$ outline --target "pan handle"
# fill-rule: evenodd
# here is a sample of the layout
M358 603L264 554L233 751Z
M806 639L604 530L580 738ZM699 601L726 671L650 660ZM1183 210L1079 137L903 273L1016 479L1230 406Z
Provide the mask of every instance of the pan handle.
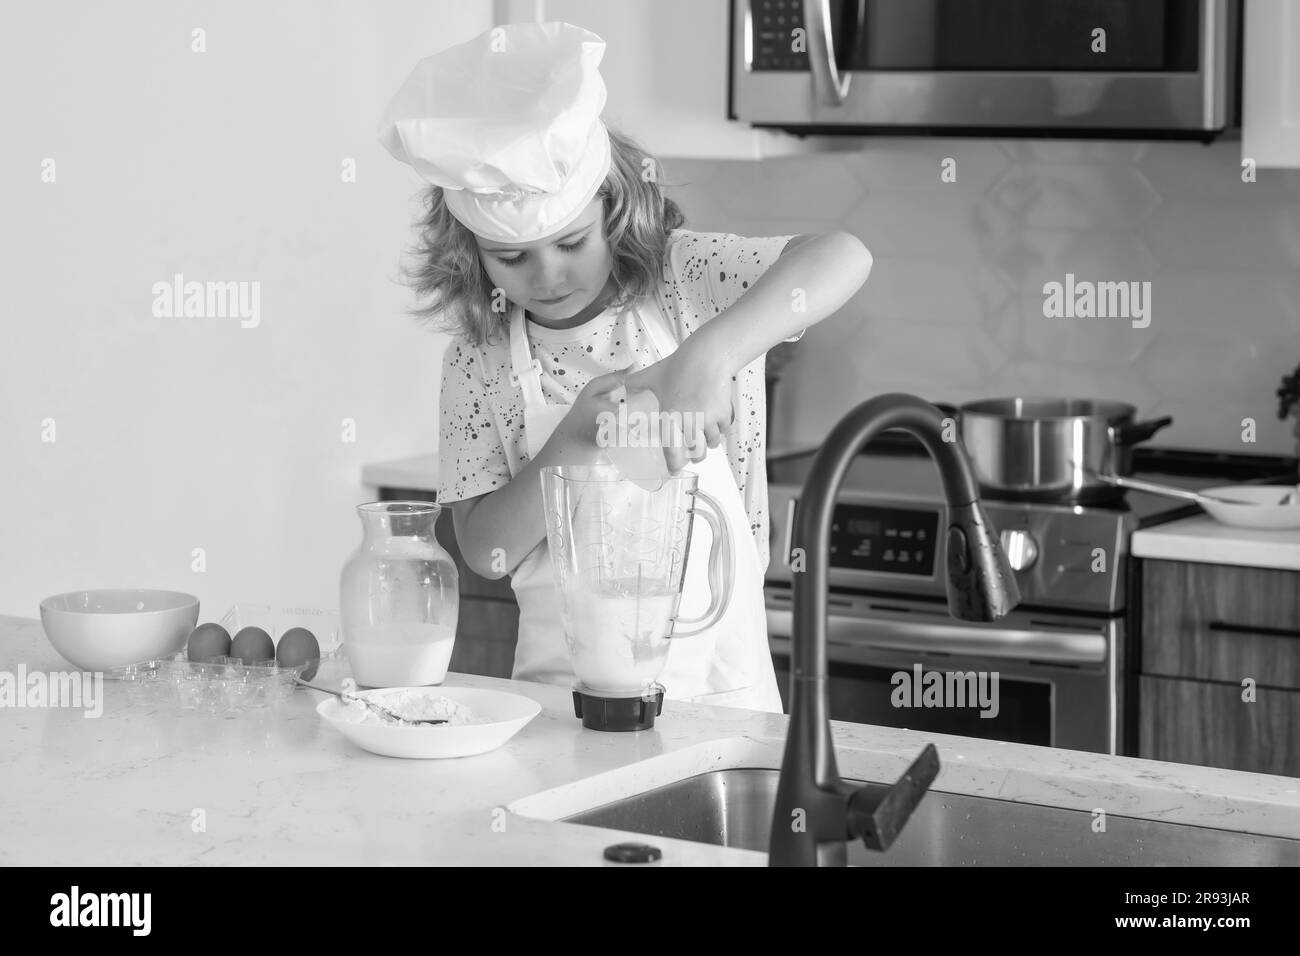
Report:
M1158 419L1112 426L1110 430L1113 444L1120 446L1131 446L1147 440L1160 430L1172 424L1174 418L1168 416Z

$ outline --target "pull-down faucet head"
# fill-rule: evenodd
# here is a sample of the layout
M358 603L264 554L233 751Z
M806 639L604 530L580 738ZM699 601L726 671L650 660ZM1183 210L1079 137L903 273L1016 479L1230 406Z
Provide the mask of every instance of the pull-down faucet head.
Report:
M947 558L946 565L948 606L951 616L962 620L986 622L997 620L1007 615L1019 603L1020 595L1014 574L981 505L978 500L964 504L948 504ZM960 445L952 445L960 454L965 457Z

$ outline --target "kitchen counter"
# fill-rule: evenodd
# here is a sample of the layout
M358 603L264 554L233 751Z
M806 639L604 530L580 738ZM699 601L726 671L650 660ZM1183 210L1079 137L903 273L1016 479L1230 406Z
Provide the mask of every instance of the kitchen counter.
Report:
M404 458L363 464L361 475L362 485L378 488L385 487L437 492L439 483L438 454L434 452L429 454L417 455Z
M1234 527L1222 524L1203 514L1136 531L1131 538L1132 555L1142 558L1292 570L1300 570L1300 529L1282 530L1260 530Z
M376 488L384 487L417 490L437 493L438 487L438 456L436 452L364 464L361 473L361 484ZM807 446L769 447L766 452L768 459L807 450Z
M313 712L322 695L301 688L280 712L213 718L130 704L120 683L104 682L100 717L72 708L0 707L0 865L93 865L284 864L603 865L602 848L625 839L652 842L664 851L662 865L764 865L765 854L542 820L600 804L696 773L733 767L778 766L787 721L784 716L670 702L652 732L607 735L581 729L567 688L451 674L448 685L493 688L524 694L540 702L544 711L509 742L490 754L455 760L401 760L375 756L355 748ZM833 730L841 772L848 778L894 780L928 741L938 748L943 767L932 789L1019 801L1300 839L1300 780L835 722ZM70 669L47 642L38 620L0 617L0 677Z

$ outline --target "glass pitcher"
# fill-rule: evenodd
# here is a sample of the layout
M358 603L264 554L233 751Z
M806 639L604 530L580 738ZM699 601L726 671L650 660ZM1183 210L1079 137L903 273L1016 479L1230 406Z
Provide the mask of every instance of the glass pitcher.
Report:
M616 466L599 464L547 466L541 470L550 555L560 597L566 640L578 681L588 690L620 696L640 694L653 684L665 667L671 640L693 636L715 625L730 604L734 573L729 526L720 504L698 487L698 476L688 471L665 479L656 489L625 479ZM708 558L709 606L699 618L677 618L692 537L693 519L697 514L708 524L712 537Z
M442 506L430 502L391 501L366 503L356 507L363 526L363 540L343 568L340 581L340 623L344 648L357 684L369 687L421 686L440 683L445 678L454 643L459 611L458 571L450 555L436 541L434 527Z

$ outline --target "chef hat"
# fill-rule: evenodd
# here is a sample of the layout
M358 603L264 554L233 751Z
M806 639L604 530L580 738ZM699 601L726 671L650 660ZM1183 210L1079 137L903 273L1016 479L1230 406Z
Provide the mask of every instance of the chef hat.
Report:
M596 34L564 22L505 24L420 61L386 108L380 127L380 141L394 157L411 165L425 180L442 187L449 212L476 234L488 240L515 243L533 241L556 233L574 221L592 200L608 173L611 158L608 132L599 118L607 93L597 68L606 45Z

